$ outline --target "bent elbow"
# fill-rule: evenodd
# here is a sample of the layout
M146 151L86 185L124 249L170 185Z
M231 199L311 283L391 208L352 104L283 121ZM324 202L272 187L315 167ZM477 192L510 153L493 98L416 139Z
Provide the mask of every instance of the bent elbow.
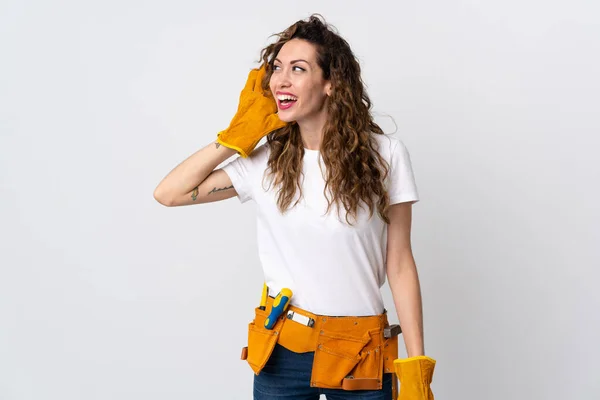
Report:
M154 199L162 205L167 207L171 207L172 205L172 200L168 197L163 194L159 189L160 188L156 188L153 194Z

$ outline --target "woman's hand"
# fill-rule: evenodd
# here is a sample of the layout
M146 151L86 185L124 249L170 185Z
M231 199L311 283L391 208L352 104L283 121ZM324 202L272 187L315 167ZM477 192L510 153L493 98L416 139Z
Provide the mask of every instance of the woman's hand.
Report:
M403 359L398 359L394 360L394 366L395 372L400 382L400 388L399 395L397 400L435 400L430 387L436 362L437 361L427 356L416 356Z
M280 120L277 114L277 105L275 100L270 92L264 93L261 86L262 80L267 71L264 63L263 66L257 69L252 69L249 74L246 84L240 95L240 99L237 111L228 128L220 132L217 136L217 141L224 146L236 150L242 157L246 158L254 149L259 141L269 133L286 125L286 122Z

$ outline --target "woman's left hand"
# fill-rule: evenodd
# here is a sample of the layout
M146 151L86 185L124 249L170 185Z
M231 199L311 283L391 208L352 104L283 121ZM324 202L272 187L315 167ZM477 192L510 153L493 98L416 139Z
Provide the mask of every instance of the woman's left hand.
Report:
M434 396L430 387L436 362L437 361L427 356L416 356L403 359L398 359L394 360L394 366L395 372L400 382L400 390L397 400L434 400Z

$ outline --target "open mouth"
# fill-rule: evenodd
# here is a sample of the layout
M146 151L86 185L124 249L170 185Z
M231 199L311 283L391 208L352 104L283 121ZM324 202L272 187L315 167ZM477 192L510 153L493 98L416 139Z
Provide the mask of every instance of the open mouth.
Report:
M290 108L295 104L297 100L278 100L278 105L281 110L285 110Z
M296 97L292 95L285 94L281 94L277 96L277 101L279 109L284 110L291 108L297 101L297 97Z

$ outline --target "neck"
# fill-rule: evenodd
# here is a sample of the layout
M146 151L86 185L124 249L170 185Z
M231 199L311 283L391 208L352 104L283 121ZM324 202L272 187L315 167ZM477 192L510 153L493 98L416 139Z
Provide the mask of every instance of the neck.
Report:
M297 121L302 139L305 148L312 150L319 150L322 141L324 128L328 117L326 109L324 107L319 113L305 120Z

